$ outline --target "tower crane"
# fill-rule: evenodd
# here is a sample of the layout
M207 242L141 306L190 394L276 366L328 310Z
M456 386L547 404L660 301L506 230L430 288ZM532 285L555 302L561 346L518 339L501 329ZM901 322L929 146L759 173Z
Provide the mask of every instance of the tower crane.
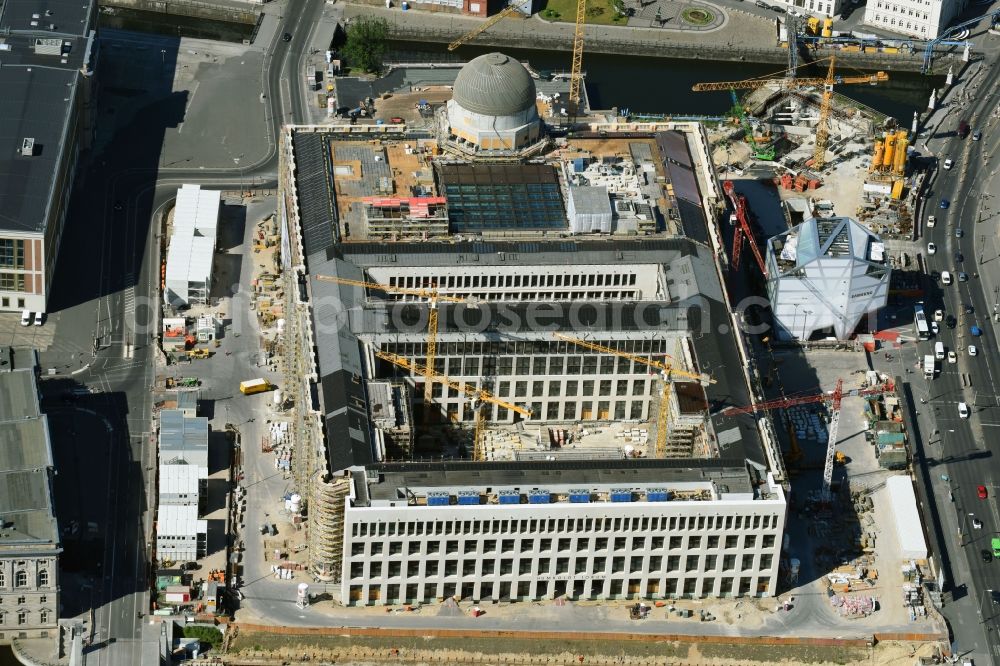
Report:
M470 299L441 295L435 288L427 289L403 288L384 285L377 283L317 274L316 279L341 284L366 288L392 294L410 295L428 299L430 304L428 322L426 364L424 375L424 390L425 420L430 419L430 409L436 352L436 341L438 329L438 312L437 305L438 301L443 301L457 303L470 303Z
M657 421L657 431L655 449L656 456L660 458L665 457L666 449L666 433L670 385L674 376L685 377L696 381L703 385L714 384L715 380L708 376L675 368L671 364L642 357L605 346L558 333L553 333L554 337L594 351L610 354L637 362L661 371L664 380Z
M449 44L447 48L448 51L454 51L460 46L474 39L479 35L487 30L491 27L505 18L519 13L522 6L530 4L531 0L520 0L509 5L480 24L475 28Z
M881 71L875 73L851 76L836 76L835 71L835 55L814 62L830 61L827 74L824 78L810 77L797 77L791 76L795 71L790 69L751 79L736 81L697 83L692 87L692 91L755 90L772 84L783 90L791 90L814 86L822 86L822 94L812 168L821 169L825 164L825 155L829 132L829 118L834 85L864 84L875 85L889 80L888 73ZM755 142L748 138L751 148L756 150ZM815 63L804 63L801 67Z
M485 453L482 440L486 425L486 419L483 407L486 403L494 404L528 417L532 415L531 410L498 398L489 392L473 385L455 381L447 376L436 373L431 369L411 361L405 357L379 350L374 351L375 356L390 363L426 378L430 377L434 380L452 389L471 397L480 403L476 410L476 416L474 436L473 458L476 462L485 459Z
M825 457L822 493L827 500L831 497L832 476L839 424L841 402L843 397L877 395L892 392L895 387L891 381L866 389L851 389L845 392L842 379L838 379L834 390L831 394L822 393L771 400L743 407L730 407L722 410L722 414L731 415L745 414L776 409L783 409L798 405L822 402L831 404L831 418L828 428L828 443Z
M745 196L736 192L732 181L723 181L723 190L732 203L736 220L734 227L733 254L733 265L735 269L739 269L740 263L742 243L744 236L748 242L762 275L766 278L768 274L767 267L758 247L751 229L749 217L749 207Z

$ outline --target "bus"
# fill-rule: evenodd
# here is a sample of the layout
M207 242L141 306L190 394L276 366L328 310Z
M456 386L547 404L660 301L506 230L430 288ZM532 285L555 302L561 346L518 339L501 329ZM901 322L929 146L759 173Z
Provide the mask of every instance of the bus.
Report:
M930 331L922 303L915 306L914 321L917 338L920 340L926 340L930 339Z

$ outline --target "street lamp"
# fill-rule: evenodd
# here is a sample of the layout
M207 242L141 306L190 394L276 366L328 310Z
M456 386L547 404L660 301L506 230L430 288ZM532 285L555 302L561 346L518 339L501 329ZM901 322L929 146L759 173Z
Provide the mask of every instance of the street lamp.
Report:
M245 156L242 152L238 157L233 158L234 165L239 168L240 172L240 189L241 201L242 199L244 190L243 185L243 170L241 166L240 167L241 159Z

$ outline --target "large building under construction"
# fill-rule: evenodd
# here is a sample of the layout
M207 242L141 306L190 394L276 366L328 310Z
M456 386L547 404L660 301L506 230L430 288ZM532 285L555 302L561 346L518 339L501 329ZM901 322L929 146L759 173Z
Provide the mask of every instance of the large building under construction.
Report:
M552 140L524 106L535 95L516 62L493 54L460 75L448 116L437 136L372 127L377 136L293 127L288 140L288 265L300 265L317 428L322 434L309 495L310 572L320 580L339 583L345 604L420 602L455 596L474 599L653 598L775 594L786 506L773 447L756 416L724 416L721 408L751 402L747 365L716 261L713 205L719 194L698 125L662 126L643 134ZM498 143L466 130L453 132L458 119L474 125L489 117L512 134ZM475 114L464 116L455 105L475 98Z

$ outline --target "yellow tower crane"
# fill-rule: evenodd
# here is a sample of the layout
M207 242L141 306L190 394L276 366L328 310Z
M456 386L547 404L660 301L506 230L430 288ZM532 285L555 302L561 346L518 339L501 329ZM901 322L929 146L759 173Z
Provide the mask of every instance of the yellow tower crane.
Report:
M591 350L613 355L631 360L662 371L664 381L658 414L655 453L656 457L661 458L665 456L666 448L667 423L670 386L674 376L683 377L695 380L704 385L714 384L715 380L704 374L693 373L678 369L669 364L621 351L595 343L575 338L555 332L553 336Z
M429 377L452 389L472 397L480 403L476 409L473 455L474 461L482 461L485 457L483 440L486 424L486 419L484 413L484 405L488 403L497 405L528 417L532 415L531 410L503 400L494 396L484 389L468 384L456 381L446 376L435 373L430 369L401 356L388 352L376 350L375 356L418 375Z
M437 305L438 301L443 301L457 303L472 303L469 299L442 295L435 289L424 289L393 287L377 283L317 274L317 279L341 284L366 288L384 292L390 294L398 294L415 296L428 299L430 304L427 338L426 343L427 348L424 387L425 420L429 419L436 352L436 344L438 328L438 312Z
M811 168L820 170L825 164L825 158L829 132L829 117L832 100L833 86L835 82L834 68L835 64L835 57L831 55L827 76L823 84L823 90L816 136L813 161Z
M475 28L448 45L447 50L453 51L462 45L472 40L506 17L520 13L521 6L529 4L532 0L522 0L519 2L514 2L483 22Z
M875 73L851 76L836 76L835 71L835 56L814 61L818 63L829 59L828 73L824 78L812 77L786 77L787 70L751 79L736 81L697 83L691 89L695 91L753 90L773 84L784 90L789 90L822 85L822 94L812 168L819 169L825 165L825 155L829 132L829 119L834 85L863 84L875 85L889 80L888 73L881 71ZM816 63L805 63L801 67Z

